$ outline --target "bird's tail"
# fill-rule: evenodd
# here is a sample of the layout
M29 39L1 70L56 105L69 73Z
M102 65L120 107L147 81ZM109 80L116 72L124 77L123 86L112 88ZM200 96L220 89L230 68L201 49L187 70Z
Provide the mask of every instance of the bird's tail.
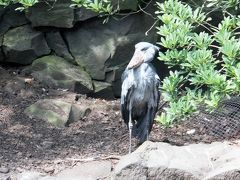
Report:
M147 126L147 122L144 118L140 121L138 121L136 125L135 124L135 128L133 125L133 136L134 136L139 139L139 143L141 144L148 139L147 138L147 137L149 133Z
M139 143L141 144L145 141L146 141L149 134L152 128L153 123L154 115L152 112L152 110L150 110L147 114L140 119L139 118L137 122L133 127L133 136L137 137L139 139Z

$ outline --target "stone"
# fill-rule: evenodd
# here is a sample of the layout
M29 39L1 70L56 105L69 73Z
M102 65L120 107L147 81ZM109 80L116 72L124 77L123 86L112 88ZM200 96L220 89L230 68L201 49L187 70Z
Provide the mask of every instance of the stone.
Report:
M0 35L0 62L4 60L4 55L2 50L3 36Z
M1 20L0 23L0 37L4 35L4 33L6 33L9 29L10 28L9 24L6 23L8 22Z
M106 99L112 99L114 98L113 89L112 91L112 86L111 84L106 82L98 81L93 80L93 83L94 91L92 95L91 93L91 97L103 98Z
M3 6L0 6L0 18L1 20L3 13L4 15L5 9Z
M136 11L138 9L138 5L139 1L137 0L130 0L132 1L124 0L120 0L122 1L117 0L113 0L112 3L113 7L115 8L119 7L120 10L131 10Z
M11 170L9 168L5 167L0 167L0 173L4 173L5 174L9 172Z
M87 94L93 91L93 87L91 78L89 74L82 68L79 66L74 65L69 63L69 62L62 58L57 56L51 56L46 56L35 60L30 68L32 72L32 76L39 81L48 86L55 88L59 88L68 89L78 93L85 94Z
M44 99L38 101L30 106L26 108L24 112L31 118L37 118L45 121L48 122L57 127L64 127L68 125L73 122L77 121L84 117L88 116L91 112L90 108L84 105L74 104L73 103L64 101L64 99ZM53 144L53 142L49 141L44 141L42 145L43 148L50 148Z
M52 174L55 170L54 166L48 166L44 167L44 172L47 173L51 173Z
M4 56L2 49L3 35L11 28L12 28L26 24L28 22L23 12L17 11L14 10L18 7L18 4L12 4L8 6L4 8L5 7L0 6L0 62L4 60L5 57Z
M71 31L64 33L70 51L79 65L84 67L94 80L98 80L103 81L106 77L106 72L108 72L110 68L126 65L130 59L134 50L134 46L137 42L142 41L148 41L154 43L156 39L155 38L155 32L151 31L148 36L145 36L145 32L152 26L153 20L143 13L138 13L138 14L130 16L124 19L116 20L112 18L109 19L108 23L104 24L103 23L104 18L90 21L85 23L82 23Z
M77 180L81 179L86 180L106 179L110 179L111 171L111 162L109 161L92 161L90 162L83 163L81 164L76 166L71 169L67 169L56 175L56 179L59 180L67 180L65 179Z
M36 118L47 121L48 122L57 127L64 127L67 122L68 121L71 109L71 103L64 102L63 100L55 99L43 99L45 100L40 100L33 104L27 108L26 108L24 112L29 116L32 118Z
M210 144L193 144L185 146L175 146L165 143L155 143L147 141L142 145L134 152L123 157L115 167L113 179L144 179L154 180L157 179L189 179L198 180L202 179L206 180L215 179L235 179L231 177L240 177L240 159L239 155L240 151L240 147L230 144L226 142L217 142Z
M10 78L10 75L8 71L2 67L0 67L0 77L3 78L7 78L5 79Z
M21 90L24 90L26 86L25 82L20 78L15 78L17 79L12 79L6 82L6 83L3 88L4 91L9 93L12 94L17 94L21 92Z
M4 35L3 42L2 46L5 57L4 62L8 62L20 64L24 65L31 64L33 60L40 56L45 55L50 53L50 49L48 47L44 37L43 33L33 30L29 25L25 25L10 30Z
M41 145L42 148L48 150L46 149L51 149L53 147L54 143L55 142L49 141L44 141L41 143L42 147Z
M30 22L26 19L25 14L24 12L16 10L17 7L19 7L19 4L13 4L9 6L7 6L3 16L2 22L3 21L7 24L12 28L24 25Z
M68 124L72 123L73 122L77 121L89 115L91 112L92 111L88 106L76 104L72 104L72 106L69 119Z
M105 72L105 66L104 64L107 59L110 58L111 54L114 53L114 49L115 49L114 45L113 32L109 32L109 34L106 33L107 30L100 25L102 24L96 25L93 26L95 27L87 27L91 24L87 23L84 27L84 25L78 28L72 32L66 32L66 38L68 42L71 53L74 57L76 61L79 65L84 67L90 74L94 79L103 80L104 80Z
M76 8L75 13L75 18L74 20L75 22L84 21L98 16L98 13L95 12L90 10L83 7L79 7L81 8Z
M46 40L48 45L50 49L54 51L56 55L62 57L72 63L75 64L75 62L73 58L70 53L69 54L68 48L63 39L59 31L50 31L52 32L47 32L46 35Z
M122 86L121 78L122 74L126 67L124 66L126 65L122 65L118 66L114 66L113 68L108 68L108 72L106 72L106 76L105 81L110 83L112 84L112 88L114 96L116 97L120 97L121 91L121 84Z
M25 16L24 12L16 11L15 9L20 6L17 4L12 4L4 8L0 8L0 36L4 34L6 32L11 28L20 26L24 25L28 23L28 21Z
M43 174L35 171L23 171L25 172L20 173L17 178L17 180L37 180L43 178L44 176Z
M74 10L70 7L71 1L65 0L59 0L57 1L49 1L49 3L41 2L37 3L33 6L28 9L30 10L26 12L26 16L29 20L30 21L32 26L34 27L43 26L47 26L63 28L72 28L74 24L73 25L74 17Z

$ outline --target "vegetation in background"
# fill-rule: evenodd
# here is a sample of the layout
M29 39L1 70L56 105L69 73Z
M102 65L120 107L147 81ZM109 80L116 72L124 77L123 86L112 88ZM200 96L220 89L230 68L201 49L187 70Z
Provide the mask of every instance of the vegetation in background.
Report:
M7 5L19 3L21 6L16 9L17 10L25 10L32 6L38 2L38 0L0 0L0 5L3 6L9 6Z
M159 60L164 61L170 69L170 74L162 81L162 94L164 101L168 102L168 106L164 108L164 112L157 118L157 121L167 126L171 125L173 121L183 119L196 112L199 104L205 104L209 109L216 108L221 100L231 95L240 93L240 41L239 37L240 23L240 17L232 14L227 9L235 9L239 8L239 1L235 0L223 1L211 0L207 1L200 7L193 9L188 5L176 0L169 0L162 3L157 3L158 10L156 13L158 18L163 24L157 28L159 34L161 38L159 44L168 50L159 53ZM211 20L204 11L204 8L212 8L221 7L224 19L216 28L207 22Z
M102 13L105 14L112 15L114 13L113 8L111 4L111 1L109 0L72 0L73 3L72 4L70 7L85 7L87 9L91 10L100 14Z
M111 15L114 13L112 5L110 0L71 0L72 4L71 3L70 7L84 7L100 14ZM41 2L37 0L0 0L0 5L4 6L8 6L8 5L17 3L21 5L15 10L21 10L19 11L28 10L28 8L39 2ZM41 1L49 4L51 1ZM56 0L52 2L56 2L58 0Z

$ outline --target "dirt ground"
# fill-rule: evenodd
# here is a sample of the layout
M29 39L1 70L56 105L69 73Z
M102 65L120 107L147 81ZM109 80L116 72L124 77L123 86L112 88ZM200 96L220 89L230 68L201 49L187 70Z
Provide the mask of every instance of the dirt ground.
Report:
M68 167L72 167L77 164L71 159L96 158L107 157L113 155L124 155L128 153L128 131L126 126L121 119L119 99L108 101L101 99L95 99L88 97L82 97L78 100L84 105L89 106L94 103L99 108L93 108L91 113L86 117L75 122L64 128L56 128L41 120L27 117L24 113L24 109L40 99L49 98L63 98L74 101L76 94L67 91L51 89L43 86L35 81L28 83L28 77L30 81L32 76L26 76L21 70L17 70L13 67L0 67L0 168L5 168L9 176L26 170L34 170L51 174L55 174ZM213 136L207 136L201 125L187 121L174 124L172 128L165 128L155 123L149 140L166 142L177 145L183 145L188 143L209 142L216 140ZM194 134L190 132L194 129ZM135 144L134 149L138 148Z

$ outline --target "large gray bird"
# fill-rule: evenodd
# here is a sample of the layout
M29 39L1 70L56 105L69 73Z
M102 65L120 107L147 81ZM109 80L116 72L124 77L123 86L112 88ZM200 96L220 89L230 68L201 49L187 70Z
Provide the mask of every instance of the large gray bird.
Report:
M150 63L154 58L155 54L159 51L158 47L152 44L145 42L141 42L135 45L135 51L133 56L124 72L123 71L122 78L121 105L121 111L124 122L128 125L129 131L129 154L131 151L131 141L132 135L136 137L140 140L140 144L147 140L150 132L152 128L155 115L157 111L160 97L159 84L160 86L160 79L156 72L154 66Z

